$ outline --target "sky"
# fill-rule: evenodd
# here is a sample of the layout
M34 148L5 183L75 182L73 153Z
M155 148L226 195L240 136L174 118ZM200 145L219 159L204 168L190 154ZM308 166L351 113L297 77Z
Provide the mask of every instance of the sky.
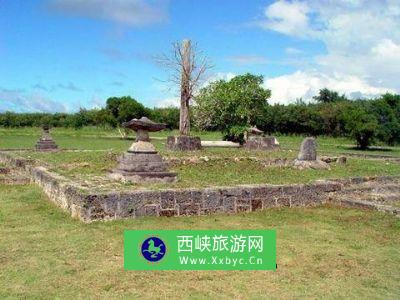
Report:
M206 75L205 83L218 79L230 79L234 76L248 72L264 76L264 86L273 92L269 103L291 103L300 98L308 102L323 87L335 90L351 98L375 97L385 92L400 93L400 0L281 0L276 1L256 0L12 0L0 0L0 111L33 112L73 112L83 108L96 108L104 106L108 97L129 95L149 107L163 107L177 104L178 88L165 80L169 77L168 71L155 62L155 57L170 53L173 43L186 38L192 40L213 65Z

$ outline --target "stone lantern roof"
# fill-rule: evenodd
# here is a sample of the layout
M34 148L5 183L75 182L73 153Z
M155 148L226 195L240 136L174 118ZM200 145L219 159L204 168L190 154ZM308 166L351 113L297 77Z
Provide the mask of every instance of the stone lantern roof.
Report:
M152 121L146 117L143 117L139 119L132 119L132 120L128 122L124 122L122 125L123 127L131 129L135 131L141 130L151 132L155 132L160 131L166 128L166 124L160 123L156 123Z

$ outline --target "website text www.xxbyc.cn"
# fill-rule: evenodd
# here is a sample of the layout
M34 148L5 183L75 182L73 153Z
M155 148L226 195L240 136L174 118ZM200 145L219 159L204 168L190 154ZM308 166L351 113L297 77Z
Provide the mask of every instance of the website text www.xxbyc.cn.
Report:
M235 258L224 256L221 257L217 256L212 256L209 258L195 258L187 256L179 256L179 263L182 265L229 265L233 266L242 265L263 265L263 259L259 257L252 256L248 258Z

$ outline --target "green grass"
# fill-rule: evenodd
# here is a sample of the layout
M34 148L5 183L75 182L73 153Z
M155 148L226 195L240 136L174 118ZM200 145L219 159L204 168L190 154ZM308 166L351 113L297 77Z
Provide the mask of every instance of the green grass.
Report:
M163 184L145 184L146 188L176 188L222 186L227 185L268 183L272 184L307 183L319 179L328 179L346 177L365 176L400 175L400 164L395 162L349 158L347 164L344 165L333 163L330 170L298 170L288 167L271 166L259 161L249 160L249 155L261 159L272 159L282 156L291 159L295 158L294 152L277 151L273 152L259 152L255 155L243 150L231 149L216 153L206 150L197 152L196 158L207 154L211 161L200 161L194 164L185 164L179 163L171 167L170 170L178 173L179 180L175 183ZM145 186L136 184L124 184L106 179L107 172L115 167L120 152L110 151L80 152L60 152L52 153L30 152L13 152L13 155L36 159L38 165L46 166L49 170L65 176L78 182L86 181L89 186L96 186L97 189L124 188L130 189ZM172 156L175 152L168 152L163 156ZM242 158L235 162L234 157Z
M0 186L0 298L59 299L140 298L150 299L169 298L248 298L252 299L267 298L287 299L302 298L354 299L375 298L398 299L400 292L400 219L383 213L326 206L314 208L282 208L247 214L168 218L145 218L85 224L71 218L46 199L36 186ZM128 229L266 229L277 228L277 271L123 271L123 230Z
M195 187L264 183L276 184L295 183L305 183L319 179L359 176L392 175L400 175L400 164L392 161L374 160L366 160L358 158L349 158L346 165L331 164L331 170L310 170L300 171L287 167L269 166L262 162L250 159L267 160L283 159L294 160L303 137L299 136L278 136L281 147L280 151L250 151L234 148L205 148L201 151L187 152L174 152L165 150L165 137L172 132L158 132L152 142L164 158L179 158L186 161L174 165L170 170L178 173L179 181L173 184L166 184L146 185L146 187L157 188L170 187L174 188ZM61 148L84 150L93 150L87 151L44 153L33 151L12 152L13 155L36 159L39 165L44 165L52 171L59 173L81 183L86 180L87 185L105 189L122 188L133 189L141 186L110 181L105 177L108 171L116 167L118 156L129 148L133 140L124 140L119 138L117 130L104 130L89 127L77 130L58 128L53 130L53 136ZM33 146L40 133L40 129L29 128L25 129L0 130L0 146L4 148L23 147ZM348 140L343 138L318 137L319 155L336 155L344 151L359 154L359 150L352 150ZM220 139L220 133L200 133L203 140L208 139ZM194 164L186 162L192 158L196 158L200 161ZM394 157L399 149L393 148L391 153ZM205 156L210 161L202 161Z
M104 129L92 127L86 127L77 130L66 128L56 128L52 129L52 134L57 143L61 148L74 149L109 150L125 150L133 141L121 140L118 130L114 129ZM385 146L377 147L364 151L354 149L354 142L346 138L340 138L324 137L318 137L319 150L322 153L330 153L334 154L345 153L385 155L400 157L400 147L387 147ZM14 129L0 128L0 149L9 148L13 149L24 148L33 148L37 140L41 134L41 128L24 128ZM283 150L292 150L297 152L304 136L294 136L276 135ZM163 141L169 135L176 135L178 131L163 131L151 134L160 149L164 149ZM204 140L221 140L223 135L219 132L197 132L193 131L191 135L198 135ZM133 131L129 137L134 138Z

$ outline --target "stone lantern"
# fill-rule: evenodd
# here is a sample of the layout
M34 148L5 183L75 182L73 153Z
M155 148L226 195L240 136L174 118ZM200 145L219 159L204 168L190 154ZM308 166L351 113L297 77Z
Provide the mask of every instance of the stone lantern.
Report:
M48 125L44 125L42 128L42 134L41 138L37 142L35 147L37 151L54 151L58 149L58 147L52 138L50 134L49 127Z
M113 170L109 176L114 179L130 182L138 183L149 182L172 182L176 181L176 173L168 172L166 164L156 150L153 144L150 143L149 132L155 132L160 131L166 128L165 124L156 123L145 117L138 119L133 119L130 121L122 124L122 126L136 131L136 141L131 146L119 159L119 163L116 169Z

